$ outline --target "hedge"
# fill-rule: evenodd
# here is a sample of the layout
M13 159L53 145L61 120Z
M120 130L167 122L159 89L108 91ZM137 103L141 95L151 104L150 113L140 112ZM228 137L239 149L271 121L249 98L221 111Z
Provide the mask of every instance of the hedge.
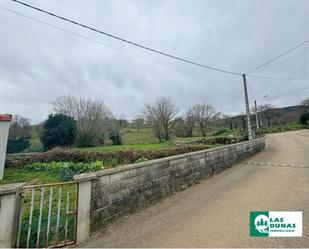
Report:
M129 164L135 162L141 158L145 158L149 160L161 158L175 155L182 154L205 149L210 148L206 145L191 145L189 146L185 146L177 147L172 149L152 150L125 151L107 152L87 152L69 149L57 148L51 150L46 152L34 154L28 154L16 156L11 156L7 157L6 162L6 167L19 167L30 164L35 163L63 162L84 163L88 163L92 162L101 161L108 166L115 166L119 164Z

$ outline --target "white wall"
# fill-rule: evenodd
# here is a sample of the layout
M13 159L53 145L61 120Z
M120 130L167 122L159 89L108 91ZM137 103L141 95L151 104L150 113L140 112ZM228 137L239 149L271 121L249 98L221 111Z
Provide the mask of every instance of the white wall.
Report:
M9 126L9 122L7 121L0 121L0 180L4 179L3 178L4 170L4 166L6 154L6 150L8 135Z

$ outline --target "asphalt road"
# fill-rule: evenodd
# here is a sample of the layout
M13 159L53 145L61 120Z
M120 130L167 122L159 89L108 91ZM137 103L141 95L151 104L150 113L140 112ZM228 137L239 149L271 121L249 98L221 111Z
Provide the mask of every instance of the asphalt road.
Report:
M176 194L162 201L155 205L128 217L124 218L109 226L106 231L97 234L81 246L86 247L291 247L309 247L309 130L274 134L266 136L266 147L263 152L240 164L234 166L209 179L182 192ZM249 237L249 212L255 210L286 211L303 211L303 237L287 238Z

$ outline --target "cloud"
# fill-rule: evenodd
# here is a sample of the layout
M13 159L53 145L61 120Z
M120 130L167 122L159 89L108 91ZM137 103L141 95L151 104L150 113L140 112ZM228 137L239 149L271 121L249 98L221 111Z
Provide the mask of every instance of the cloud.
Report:
M203 102L214 105L219 111L227 113L239 113L244 111L242 78L237 76L226 75L186 64L145 51L33 11L10 1L6 0L1 2L1 6L41 20L128 52L123 52L61 31L0 9L0 28L1 32L0 47L0 113L17 113L30 118L34 123L44 120L52 110L51 104L59 95L68 94L102 98L117 116L133 117L142 111L144 103L158 96L168 96L173 97L182 113L195 103ZM273 0L203 1L173 0L157 1L143 0L139 1L127 0L84 1L80 0L52 1L24 0L26 2L136 42L204 64L242 73L255 67L302 41L308 39L307 32L309 25L307 11L309 7L309 2L305 0ZM309 54L308 45L253 73L259 75L287 77L298 77L309 76ZM255 97L266 95L274 96L307 86L307 81L284 81L253 79L248 78L251 90ZM303 91L274 100L273 105L282 106L297 104L309 95L308 91ZM128 53L133 53L139 56L133 56Z

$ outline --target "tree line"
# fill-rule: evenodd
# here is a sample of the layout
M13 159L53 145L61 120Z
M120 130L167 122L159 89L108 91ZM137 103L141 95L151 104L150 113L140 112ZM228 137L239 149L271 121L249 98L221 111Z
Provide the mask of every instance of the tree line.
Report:
M45 150L58 146L67 146L88 147L100 145L104 145L108 139L115 145L123 144L120 130L128 125L127 119L117 119L112 112L105 104L102 100L93 98L85 98L68 95L64 95L56 99L53 103L53 114L50 114L47 120L41 124L39 130L40 138ZM202 137L206 136L210 127L228 127L229 129L240 128L246 129L246 122L245 115L231 116L216 111L214 106L204 103L195 104L187 110L183 116L179 115L179 110L174 100L169 97L158 97L152 101L145 103L142 113L135 118L132 122L138 131L146 127L152 128L154 136L161 142L170 140L173 135L177 137L193 137L194 129L198 128ZM31 131L30 120L19 115L15 115L10 125L8 149L8 153L10 153L22 151L29 146L29 139L31 136ZM277 119L280 115L279 110L269 104L265 104L258 107L260 126L266 125L271 126L273 121ZM300 120L302 123L306 124L309 110L309 97L300 103L304 114ZM254 115L251 116L255 119Z

